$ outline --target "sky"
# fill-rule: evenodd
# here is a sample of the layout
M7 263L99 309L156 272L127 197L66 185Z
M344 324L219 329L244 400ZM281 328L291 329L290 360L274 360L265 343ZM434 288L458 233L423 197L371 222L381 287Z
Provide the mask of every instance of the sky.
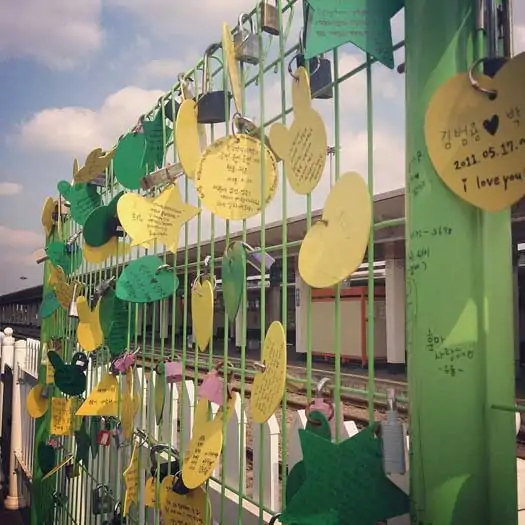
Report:
M91 150L98 147L109 148L175 83L178 74L191 68L209 44L220 39L222 21L235 26L239 13L252 10L255 0L199 0L199 4L167 0L2 0L0 23L0 126L4 129L0 143L0 294L42 283L42 266L36 265L32 252L43 247L44 236L41 224L41 209L46 197L57 196L56 183L61 180L71 180L73 161L77 157L81 164ZM378 194L402 187L404 183L404 76L379 64L373 67L374 193ZM365 75L361 73L342 83L340 106L340 172L356 171L366 177L368 152ZM265 118L280 113L282 91L279 74L268 74L264 80ZM354 45L346 44L339 51L339 74L343 75L363 63L363 55ZM514 2L515 52L525 50L525 3ZM327 126L329 145L334 145L334 101L316 100L312 104L322 114ZM322 208L330 187L331 172L328 162L323 179L312 195L312 208ZM247 91L246 115L261 121L259 89L254 86ZM306 198L295 195L288 187L286 202L287 217L306 212ZM281 186L266 213L266 222L282 219L283 195ZM298 6L288 37L288 47L296 43L301 27L302 15ZM403 15L402 11L392 21L393 41L397 42L403 38ZM203 210L201 217L202 238L209 234L210 214ZM189 225L191 240L197 238L195 221ZM224 221L218 221L215 228L216 236L224 231ZM276 56L276 41L271 44L268 57ZM401 50L395 54L396 65L404 61ZM260 225L260 216L248 221L248 226ZM285 92L290 103L289 76ZM190 187L190 200L195 200L194 190ZM166 157L172 162L174 153L170 151Z

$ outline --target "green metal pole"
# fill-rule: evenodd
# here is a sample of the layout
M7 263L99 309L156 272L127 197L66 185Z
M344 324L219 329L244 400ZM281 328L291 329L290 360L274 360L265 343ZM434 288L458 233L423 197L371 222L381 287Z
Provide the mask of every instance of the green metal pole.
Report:
M467 71L476 55L477 0L405 0L407 163L406 177L407 301L407 344L409 368L412 523L419 525L496 525L517 523L515 435L513 414L491 408L495 404L514 405L514 366L510 225L509 213L486 214L463 202L444 186L430 163L424 140L424 121L426 109L435 90L452 75Z

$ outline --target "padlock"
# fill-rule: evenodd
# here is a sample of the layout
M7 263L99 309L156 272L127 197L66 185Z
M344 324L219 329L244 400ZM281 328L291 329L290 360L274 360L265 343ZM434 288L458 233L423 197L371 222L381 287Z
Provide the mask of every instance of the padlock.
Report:
M105 428L99 431L97 437L97 443L102 446L106 446L106 447L110 445L110 437L111 437L109 429Z
M118 423L116 427L112 430L112 434L115 444L117 448L118 449L122 448L125 444L125 439L123 433L122 427L120 423Z
M166 377L166 383L171 384L176 383L181 381L183 376L183 369L181 361L167 361L163 363L159 363L157 367L157 373L161 374L164 373Z
M254 33L253 21L252 21L251 17L244 13L241 13L239 17L238 24L234 33L233 38L235 57L239 62L255 65L259 63L261 54L258 35ZM249 23L249 30L245 29L244 25L246 21Z
M274 0L275 6L268 1L263 0L260 4L261 8L261 25L262 31L275 36L279 35L279 11L277 5L277 0Z
M202 91L197 100L197 122L203 124L212 124L223 123L229 121L230 113L230 102L231 94L224 90L210 91L211 76L209 69L209 61L214 52L220 48L220 44L212 44L206 50L204 54L202 84Z
M214 403L221 407L224 403L224 381L220 374L220 370L224 367L224 362L221 361L206 375L198 390L198 397L206 399L210 402ZM233 377L233 373L230 373L228 378L227 391L228 399L231 395L230 383Z
M159 476L159 480L160 484L168 475L174 475L180 471L180 460L178 451L174 448L166 444L156 444L151 447L150 452L151 469L150 472L152 477L156 479L157 475ZM171 461L164 462L159 465L157 461L157 454L170 451L172 457Z
M77 463L70 464L66 465L65 470L66 478L71 479L75 478L79 476L80 472L79 464Z
M106 485L100 484L93 489L92 494L92 510L93 514L98 515L110 513L113 509L113 498L110 489Z
M331 61L322 55L318 57L314 57L309 60L310 88L312 98L321 99L333 99L332 72ZM297 67L306 67L306 62L303 54L298 54L296 60Z
M181 472L177 472L174 476L174 481L172 486L172 490L178 494L181 495L185 495L189 493L190 489L184 484Z

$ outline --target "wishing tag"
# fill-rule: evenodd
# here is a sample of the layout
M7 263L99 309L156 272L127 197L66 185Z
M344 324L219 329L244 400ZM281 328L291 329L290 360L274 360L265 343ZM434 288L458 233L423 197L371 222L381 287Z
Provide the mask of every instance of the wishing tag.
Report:
M274 123L270 130L269 138L271 145L277 156L283 159L288 181L295 192L302 195L306 195L312 192L321 180L326 162L327 154L327 137L325 125L321 116L312 106L308 73L304 67L299 67L295 74L297 79L293 79L292 92L294 115L294 121L289 130L281 123Z
M162 114L162 110L159 110L153 120L142 120L142 126L146 144L143 163L150 171L164 164L164 156L166 145L171 138L172 131L170 127L164 126L165 120Z
M38 442L37 451L37 462L43 474L45 475L53 469L56 463L56 452L55 448L44 441Z
M132 504L138 505L139 501L139 451L137 443L135 442L129 466L123 474L125 486L125 493L123 509L123 516L128 516L131 505Z
M224 401L224 382L217 369L210 370L205 377L198 390L198 398L206 399L208 402L217 404L218 406L222 406Z
M62 242L51 242L46 249L46 253L53 266L62 268L66 276L70 274L79 268L82 262L82 251L79 247L74 245L70 248L68 248L67 244Z
M122 405L121 424L123 436L126 441L128 441L132 438L134 426L134 419L139 407L139 404L135 402L133 394L133 373L131 368L128 368L126 373L124 390L122 396Z
M47 412L49 404L48 403L48 398L44 397L43 392L45 386L38 384L31 389L26 398L26 409L28 413L31 418L37 419L43 416Z
M148 255L130 262L125 268L117 281L116 288L116 296L121 300L133 303L146 303L155 302L170 297L177 290L179 282L178 278L174 272L168 267L163 262L159 257L152 255Z
M283 326L280 322L274 321L269 327L265 338L261 357L264 370L260 373L255 375L252 386L250 405L253 419L255 423L264 423L274 414L282 398L286 384L287 360L286 338Z
M90 393L77 412L76 416L109 416L118 417L118 404L119 388L117 378L110 373L106 373L102 378L98 384Z
M113 165L114 172L117 179L121 185L128 189L135 190L140 188L140 181L145 173L144 163L146 150L146 141L144 133L136 132L132 132L127 134L119 141L114 158Z
M195 171L202 155L202 145L201 134L199 131L199 125L197 121L197 105L195 101L191 99L187 99L182 102L179 108L177 115L175 131L175 141L180 162L184 171L189 179L193 179L195 175Z
M92 458L94 459L97 457L99 449L98 437L101 429L101 421L102 421L100 417L91 417L90 420L89 430L90 442L90 447Z
M49 318L60 306L55 291L50 291L44 295L42 302L39 308L39 318L44 319Z
M425 137L429 155L436 171L446 185L463 200L486 211L496 212L508 208L520 200L525 193L525 121L521 114L525 109L525 96L523 90L525 75L525 53L521 53L505 63L493 79L484 75L476 75L477 88L472 84L468 73L457 74L436 90L428 107L425 120ZM490 93L497 93L491 98Z
M312 58L350 42L371 55L379 62L392 70L394 66L393 47L391 29L391 19L401 8L404 4L398 0L393 2L383 2L360 0L347 0L343 2L336 0L306 0L312 9L306 33L305 52L305 59Z
M68 310L71 303L80 292L82 285L79 281L74 280L70 283L67 282L65 274L61 267L52 267L49 282L53 288L58 302L61 307Z
M67 436L72 435L74 429L73 428L73 398L53 397L51 400L51 411L50 434L57 436Z
M163 502L162 511L163 521L164 525L211 525L212 521L212 512L210 500L203 488L199 487L183 495L179 494L173 490L165 490L165 497ZM175 476L169 476L163 481L163 485L171 487L175 481Z
M96 148L89 153L83 167L79 169L78 162L75 158L74 162L73 175L74 183L89 183L101 174L103 174L108 167L114 155L115 149L108 152L103 151L101 148Z
M111 257L126 256L129 252L131 247L129 243L119 241L118 237L111 237L106 243L98 247L90 246L84 242L82 248L84 258L88 263L97 264L102 263Z
M302 449L305 472L305 480L287 504L280 517L282 523L325 525L329 523L346 523L350 515L354 523L375 523L387 520L409 512L410 506L408 496L388 479L383 470L382 462L381 441L375 434L375 425L371 425L354 436L336 444L313 433L302 429L298 431Z
M54 369L54 381L57 388L64 394L72 396L79 396L85 391L87 381L85 373L88 363L85 354L78 352L72 355L71 364L65 364L58 353L54 351L49 351L47 355L50 362Z
M236 318L242 299L243 288L246 281L246 254L243 242L237 241L230 245L223 255L221 266L222 287L223 297L225 308L228 318L232 320Z
M202 202L212 213L224 219L237 220L247 219L256 215L272 200L276 193L278 181L277 176L276 160L271 151L257 139L246 135L232 135L218 139L205 150L197 168L195 180L197 193ZM261 151L265 156L265 183L264 194L261 194ZM218 181L217 173L225 174Z
M72 185L66 181L60 181L57 186L60 195L70 203L70 215L79 225L83 226L87 218L91 212L101 205L102 201L102 197L98 192L96 186L90 184L78 183Z
M191 306L193 333L199 349L202 351L206 350L212 337L213 331L214 297L214 292L212 284L209 280L204 280L200 281L197 279L192 288L191 295Z
M101 205L90 213L84 224L83 231L84 243L95 248L99 248L107 244L113 237L118 236L118 232L117 205L124 192L120 192L106 205Z
M99 317L106 344L109 349L112 356L119 356L128 345L128 335L131 341L135 333L135 323L131 322L130 311L130 304L117 298L114 290L110 288L101 299L100 317Z
M144 503L145 507L150 508L154 508L156 505L156 481L155 477L151 476L145 481L144 494ZM170 489L171 491L171 486Z
M155 376L154 387L154 405L156 424L159 426L162 422L166 396L166 376L161 362L157 367Z
M75 438L76 448L75 461L78 463L82 463L87 469L89 466L90 438L87 430L87 426L85 418L81 418L81 422L79 430L75 432Z
M239 64L235 56L235 50L232 37L231 30L227 23L223 23L222 42L222 47L224 52L229 79L234 102L237 112L242 114L242 101L241 78Z
M44 203L42 211L41 220L46 236L46 238L50 236L55 226L57 221L57 217L55 217L55 211L57 207L57 202L52 198L47 198Z
M104 341L104 337L100 323L99 316L101 302L98 300L93 312L90 308L87 299L83 296L79 296L76 301L79 321L77 328L77 341L85 352L92 352L101 346Z
M361 264L367 247L372 219L371 200L367 185L358 173L345 173L332 188L325 203L322 219L315 223L307 233L301 245L298 263L300 275L308 285L314 288L328 288L334 286L351 275Z
M208 420L208 402L204 399L199 400L195 410L192 437L187 447L182 469L182 477L184 484L188 489L192 490L202 485L209 479L216 467L222 448L223 439L222 428L225 419L225 425L229 422L235 408L237 394L233 393L226 406L221 406L212 421Z
M161 194L154 198L146 198L134 193L128 193L119 200L117 207L119 219L124 229L133 240L132 246L141 245L145 243L151 243L155 240L166 245L167 249L174 252L178 249L180 230L182 225L200 213L200 209L182 201L178 185L170 184Z

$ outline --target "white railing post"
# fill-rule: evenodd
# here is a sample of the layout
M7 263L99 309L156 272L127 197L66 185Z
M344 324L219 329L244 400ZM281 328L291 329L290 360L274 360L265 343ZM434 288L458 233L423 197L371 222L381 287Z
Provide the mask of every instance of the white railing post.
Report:
M27 344L25 340L20 340L15 342L14 348L13 371L12 410L11 435L11 448L9 462L9 469L10 473L9 484L9 493L5 500L5 508L9 510L16 510L24 506L22 487L22 474L18 472L17 458L17 454L21 452L22 442L22 432L21 430L23 411L26 408L22 406L21 397L21 383L22 365L25 361L25 357Z
M1 381L0 382L0 439L2 435L3 410L4 396L4 389L5 387L3 377L6 365L13 369L14 347L15 339L12 337L13 331L10 327L4 330L4 336L1 341L0 364ZM5 485L8 480L3 479L4 477L3 471L0 467L0 484Z

